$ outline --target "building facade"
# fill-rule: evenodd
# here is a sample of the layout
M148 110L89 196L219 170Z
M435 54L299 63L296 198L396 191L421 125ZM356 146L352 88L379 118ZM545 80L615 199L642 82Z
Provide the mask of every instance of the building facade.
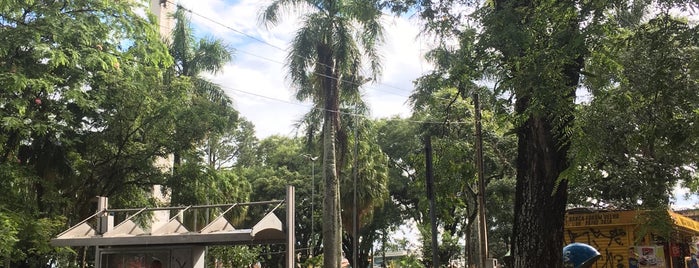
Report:
M644 222L648 219L645 211L608 211L572 210L567 213L564 231L565 243L579 242L588 244L596 248L603 256L591 267L600 268L604 267L615 268L630 268L647 267L664 268L687 267L694 268L691 263L696 263L697 246L699 241L699 222L669 210L669 215L672 221L672 234L667 238L656 235Z

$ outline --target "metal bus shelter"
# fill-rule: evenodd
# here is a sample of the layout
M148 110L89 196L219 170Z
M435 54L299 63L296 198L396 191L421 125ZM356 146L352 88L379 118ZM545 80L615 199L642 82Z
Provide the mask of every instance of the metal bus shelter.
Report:
M152 207L121 209L112 209L108 207L108 198L99 196L96 213L74 225L51 240L53 246L95 246L95 266L102 268L119 268L123 267L136 268L201 268L205 267L205 259L206 245L286 244L285 267L295 267L295 220L295 207L294 186L288 186L286 198L282 200L229 204L170 207ZM265 215L250 228L236 228L225 218L234 208L265 205L272 207ZM183 213L200 209L219 209L220 214L200 229L195 223L194 231L187 228L183 222ZM286 225L276 216L275 211L282 205L286 205ZM115 225L115 216L118 212L127 215ZM143 219L150 219L149 227L144 227ZM152 212L150 217L144 215ZM169 215L175 212L173 217Z

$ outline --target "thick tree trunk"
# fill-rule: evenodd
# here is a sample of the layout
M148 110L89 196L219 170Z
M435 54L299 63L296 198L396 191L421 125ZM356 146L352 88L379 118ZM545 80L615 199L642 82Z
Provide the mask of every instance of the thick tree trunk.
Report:
M512 253L514 260L514 267L563 267L562 256L564 219L567 202L567 181L559 177L562 172L569 167L568 157L569 137L562 131L571 126L573 119L575 89L578 83L583 57L579 56L570 64L565 66L561 72L566 79L564 88L559 92L552 92L548 94L557 94L555 105L546 107L541 111L530 111L531 95L519 93L515 108L518 115L527 114L528 118L517 130L518 139L517 178L515 209L515 220L513 228ZM558 125L552 126L555 119Z
M473 209L469 214L466 220L467 221L465 229L465 242L464 255L466 260L465 267L471 268L472 267L476 267L476 258L474 257L472 243L474 240L472 236L473 232L473 228L475 221L477 217L476 209Z
M514 267L541 267L554 268L563 267L562 256L564 219L567 202L567 181L560 178L560 174L569 167L568 157L569 137L565 132L573 123L575 92L578 84L585 51L583 37L580 33L578 18L573 15L561 21L540 19L544 17L558 15L537 9L536 4L528 0L499 0L497 5L496 12L513 15L510 20L514 25L509 26L525 31L522 36L527 36L543 23L554 32L542 34L538 32L529 39L523 41L519 39L504 40L499 46L504 52L506 60L516 65L523 62L522 67L512 72L523 76L514 79L527 79L514 84L516 101L515 114L525 120L517 126L518 147L516 168L517 174L515 213L511 251ZM557 59L566 64L547 64L551 59L540 53L542 49L550 49L558 53ZM558 2L561 8L575 8L567 2ZM541 72L556 73L561 76L547 75ZM529 81L535 77L542 81ZM548 66L542 70L537 68L544 65Z
M540 117L533 117L528 119L524 125L519 128L518 133L519 141L517 163L517 189L515 208L515 222L513 228L512 254L514 258L514 267L562 267L562 256L564 216L567 199L567 182L558 180L560 173L568 166L566 158L567 146L561 144L554 134L550 122Z

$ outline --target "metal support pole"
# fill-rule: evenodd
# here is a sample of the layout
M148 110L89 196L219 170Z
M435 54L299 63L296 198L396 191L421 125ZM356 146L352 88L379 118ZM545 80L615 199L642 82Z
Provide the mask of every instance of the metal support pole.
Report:
M287 189L286 203L287 209L287 237L286 254L286 267L291 268L295 267L295 231L295 191L294 186L288 184Z
M358 215L357 200L358 196L357 191L358 169L358 126L357 107L355 104L355 112L354 135L354 148L353 181L353 201L352 226L353 230L352 243L352 267L362 267L358 264L359 244L359 232L358 228L359 222Z

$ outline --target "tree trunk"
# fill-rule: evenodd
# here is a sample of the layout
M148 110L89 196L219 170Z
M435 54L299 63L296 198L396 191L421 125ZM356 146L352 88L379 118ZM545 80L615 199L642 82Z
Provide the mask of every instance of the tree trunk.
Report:
M473 253L472 243L474 240L472 236L473 232L473 224L477 217L476 209L473 209L473 211L470 211L468 216L466 220L466 225L464 233L465 241L464 255L465 259L465 267L475 267L475 259Z
M471 233L472 223L467 219L466 227L464 229L465 244L464 247L464 267L471 267L472 262L471 247Z
M321 84L324 95L323 149L323 174L324 182L323 223L322 227L323 239L324 268L333 268L340 267L342 257L341 250L342 237L341 233L342 227L340 209L340 186L337 168L336 141L337 129L339 125L339 96L338 81L331 66L334 66L331 53L329 49L320 45L318 49L319 57L319 63L322 64L323 76Z
M439 267L439 260L438 255L439 251L438 242L438 234L436 216L436 208L434 192L434 177L432 159L432 153L431 136L427 135L425 139L426 179L426 189L429 202L429 211L431 226L431 237L432 259L431 263L433 267Z
M555 108L548 106L541 112L528 111L530 107L531 95L519 93L515 108L517 114L528 114L527 120L517 129L518 141L516 201L515 202L515 219L513 230L512 252L515 267L563 267L562 256L564 219L567 202L567 180L558 177L568 166L569 137L562 130L567 129L573 121L575 89L577 85L583 58L579 56L570 64L565 66L561 72L566 79L564 89L548 94L557 94ZM558 120L558 126L554 128L552 120Z
M578 18L574 16L567 17L567 21L541 20L540 18L552 15L537 9L536 4L528 0L499 0L496 9L504 14L516 14L509 20L516 25L507 26L529 31L520 36L533 32L532 27L540 27L541 22L547 24L547 29L556 29L551 33L541 33L523 41L518 39L508 40L499 45L505 53L506 62L516 63L527 62L520 69L511 71L524 75L515 79L531 79L538 76L542 81L530 81L522 80L514 85L514 94L516 98L515 109L516 116L521 117L523 121L517 127L518 144L516 165L517 177L513 232L511 254L514 267L543 267L558 268L563 267L562 256L564 219L567 202L567 181L558 176L569 167L568 156L570 137L564 132L571 127L573 120L575 93L577 86L585 52L583 37L580 32ZM542 47L558 52L557 60L567 63L559 65L548 65L544 71L536 68L545 65L549 59L531 51L539 51ZM574 8L567 2L557 2L563 7ZM541 75L541 71L561 74L559 75ZM528 63L532 54L541 58Z
M512 252L515 267L562 267L562 256L564 215L567 199L567 184L565 180L558 182L558 176L568 165L566 158L567 146L563 146L554 136L551 124L541 117L531 116L518 131L519 141L517 163L517 178L515 210L515 222L513 228L513 237Z
M486 263L488 256L488 242L486 214L485 189L486 181L485 183L483 160L482 136L481 115L479 94L475 93L474 92L473 97L475 120L476 128L475 132L476 142L475 140L476 148L476 166L478 177L478 198L477 202L478 206L479 254L479 259L480 267L486 267Z

